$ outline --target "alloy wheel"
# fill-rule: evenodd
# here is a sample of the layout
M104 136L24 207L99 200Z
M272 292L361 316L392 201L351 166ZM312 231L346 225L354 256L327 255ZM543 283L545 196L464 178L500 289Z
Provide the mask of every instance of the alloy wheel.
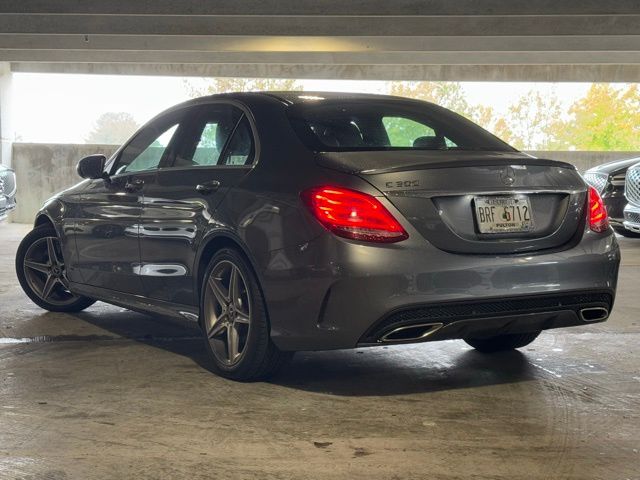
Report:
M212 350L217 359L227 366L235 365L241 360L245 352L251 326L251 298L245 277L239 267L229 260L221 260L212 269L206 284L204 303L204 323L206 335Z
M29 286L38 297L44 301L59 306L63 306L77 301L79 297L70 292L59 238L48 236L39 239L29 246L24 258L24 273Z

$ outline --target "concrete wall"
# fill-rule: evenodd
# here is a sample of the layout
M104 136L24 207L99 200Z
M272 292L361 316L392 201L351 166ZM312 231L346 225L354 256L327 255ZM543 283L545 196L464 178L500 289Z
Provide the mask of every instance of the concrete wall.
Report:
M95 153L102 153L109 156L118 148L112 145L37 144L28 143L13 143L13 167L16 171L18 194L18 206L11 216L12 222L31 223L34 215L45 200L57 192L73 185L80 180L76 172L76 165L79 159L87 155ZM640 157L640 152L607 152L533 151L529 153L537 157L555 159L572 163L582 172L595 165L618 159Z
M13 143L13 152L12 167L16 171L17 187L17 207L11 215L11 221L22 223L33 223L34 215L43 203L55 193L73 185L81 180L76 171L76 165L79 159L92 153L100 153L110 156L118 147L113 145L40 144L30 143Z

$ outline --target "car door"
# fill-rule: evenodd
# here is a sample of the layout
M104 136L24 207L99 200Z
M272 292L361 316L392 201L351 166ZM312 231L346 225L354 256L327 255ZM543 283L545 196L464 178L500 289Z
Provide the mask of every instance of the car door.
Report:
M76 226L76 245L79 260L78 268L84 284L132 294L144 294L143 286L140 276L140 259L139 232L143 201L143 186L154 182L161 161L169 156L180 125L183 112L173 112L142 128L126 146L122 148L106 169L111 174L107 180L99 179L93 180L81 196L78 220Z
M193 107L189 113L189 120L184 129L177 152L170 164L162 165L158 172L156 183L143 185L144 200L140 233L142 268L142 278L147 296L180 304L197 305L197 293L193 290L195 265L197 250L205 232L218 222L224 223L224 219L216 215L215 211L223 198L251 169L255 154L254 132L247 112L238 106L222 102Z

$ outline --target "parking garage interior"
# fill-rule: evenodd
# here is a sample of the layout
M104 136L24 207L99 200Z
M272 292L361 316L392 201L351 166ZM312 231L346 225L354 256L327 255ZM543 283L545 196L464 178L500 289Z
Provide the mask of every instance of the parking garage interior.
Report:
M88 153L112 153L116 146L32 144L15 141L13 79L19 73L368 80L558 82L637 82L640 77L640 8L635 1L536 2L495 0L361 2L321 1L156 2L8 0L0 3L0 162L16 171L18 206L0 226L0 478L192 478L613 479L640 479L640 324L636 282L640 279L640 239L617 236L623 255L613 315L605 323L544 332L536 342L520 350L485 357L459 340L323 352L301 352L271 381L238 383L213 375L197 324L137 313L100 302L78 314L46 312L28 300L17 282L14 265L18 243L30 231L37 208L54 193L76 183L75 164ZM640 157L639 152L545 152L546 156L574 163L580 171L607 160Z

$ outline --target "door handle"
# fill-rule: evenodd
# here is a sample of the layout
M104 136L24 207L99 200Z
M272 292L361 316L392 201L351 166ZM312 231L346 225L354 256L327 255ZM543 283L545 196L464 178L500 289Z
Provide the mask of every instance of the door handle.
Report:
M195 189L202 194L206 194L211 193L219 189L221 185L221 182L217 180L211 180L213 181L206 182L202 184L198 184Z
M132 179L128 179L124 187L125 191L130 192L134 192L140 189L144 184L144 180L139 178L136 178Z

